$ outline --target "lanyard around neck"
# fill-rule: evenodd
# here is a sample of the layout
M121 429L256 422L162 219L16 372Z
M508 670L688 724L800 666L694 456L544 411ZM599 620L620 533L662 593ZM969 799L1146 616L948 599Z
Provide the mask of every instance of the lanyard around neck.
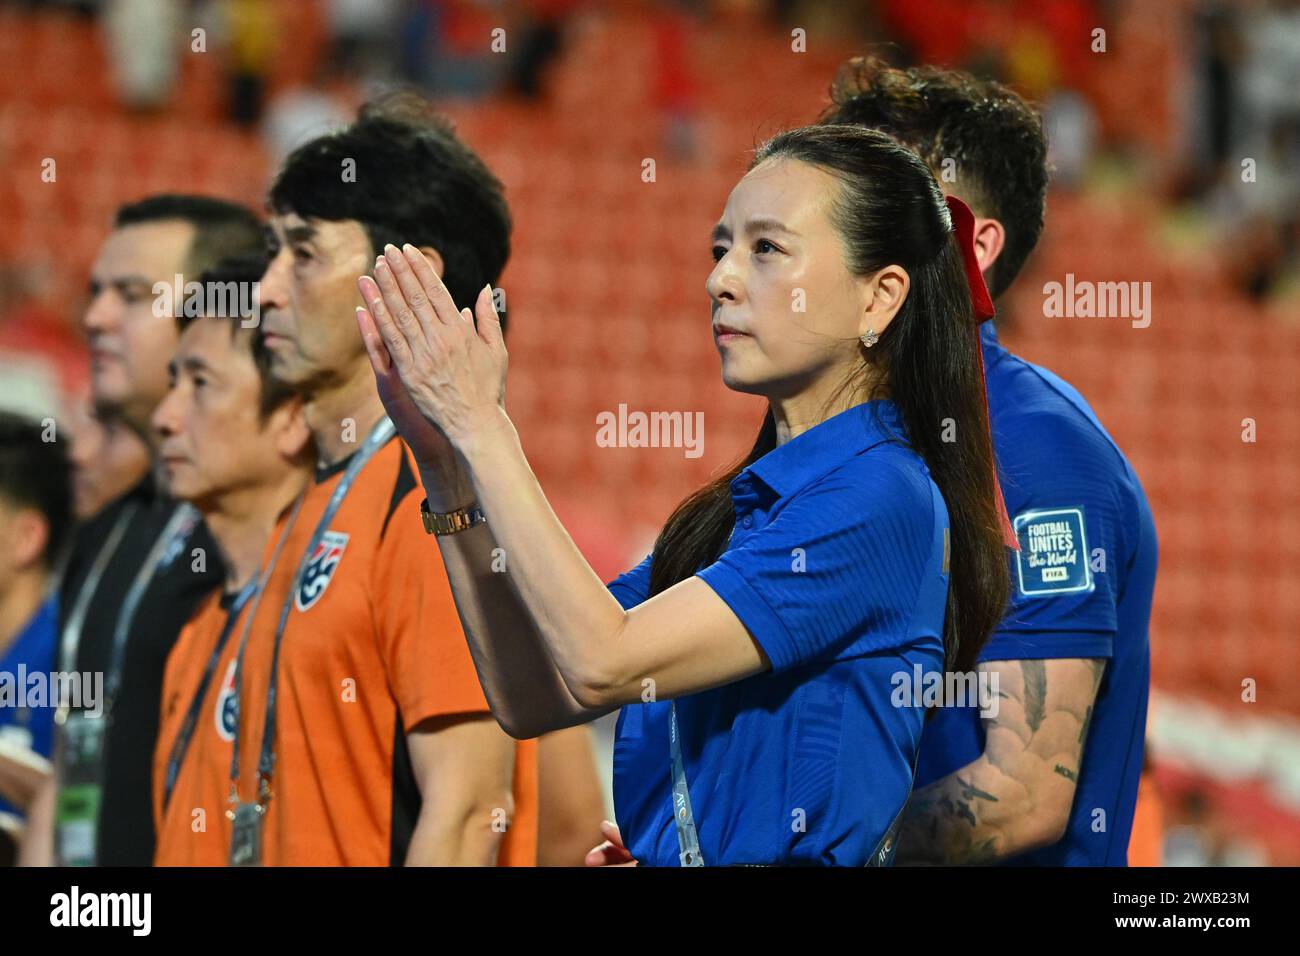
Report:
M374 427L363 445L350 460L342 478L332 495L299 562L280 614L274 639L258 768L257 800L264 805L270 796L270 784L275 760L274 741L279 658L285 626L307 566L361 470L379 449L391 439L396 432L394 424L385 416ZM243 659L246 641L242 641L236 666L235 709L235 728L230 775L232 801L238 801L239 757L239 713L242 690Z

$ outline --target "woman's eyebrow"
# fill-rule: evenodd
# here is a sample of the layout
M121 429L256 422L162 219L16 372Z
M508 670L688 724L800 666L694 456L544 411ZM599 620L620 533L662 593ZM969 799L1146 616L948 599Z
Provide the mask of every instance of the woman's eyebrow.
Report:
M745 234L750 235L762 233L780 232L790 236L799 237L798 233L776 219L768 217L759 217L748 220L745 225ZM719 223L712 230L712 240L716 242L720 240L728 241L733 238L731 231L726 225Z
M745 225L746 234L752 235L760 233L780 232L792 236L800 235L778 220L768 217L759 217L748 220Z

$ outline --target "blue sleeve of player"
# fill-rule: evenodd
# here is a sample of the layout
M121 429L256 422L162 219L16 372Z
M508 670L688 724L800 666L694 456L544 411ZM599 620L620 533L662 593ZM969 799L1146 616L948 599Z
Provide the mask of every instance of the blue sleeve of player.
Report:
M640 564L607 583L607 588L626 611L648 600L650 587L650 574L652 555L648 555Z
M980 660L1111 657L1117 625L1117 603L1134 529L1126 522L1128 470L1121 456L1103 433L1081 418L1058 415L1020 415L995 437L1002 489L1021 549L1010 557L1012 593L1009 611L981 653Z

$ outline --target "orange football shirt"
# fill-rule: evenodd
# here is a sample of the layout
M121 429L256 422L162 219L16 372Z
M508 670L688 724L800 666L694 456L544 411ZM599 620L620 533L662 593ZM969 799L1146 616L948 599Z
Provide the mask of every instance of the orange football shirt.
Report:
M420 797L406 745L406 734L427 718L488 712L437 547L424 531L419 518L420 488L408 450L394 437L363 467L312 557L288 615L280 652L272 794L263 829L263 860L267 865L380 866L402 863L419 813ZM160 813L159 862L215 863L209 847L220 847L220 864L227 861L230 837L227 809L231 744L221 733L241 623L228 642L166 814ZM280 558L254 611L245 658L240 716L240 797L254 797L275 631L298 564L347 464L346 460L317 475L286 538ZM225 618L214 602L197 617L176 647L186 658L167 671L191 691L169 712L172 687L164 687L164 732L155 757L157 809L170 747ZM515 742L514 815L497 856L499 865L533 865L536 859L537 801L536 741ZM205 808L207 832L193 834L194 808ZM264 554L268 561L283 528L278 526Z
M192 736L165 809L163 798L167 768L174 745L229 614L230 598L215 594L202 604L193 619L185 626L168 657L164 677L161 714L153 767L153 800L156 841L154 863L160 866L226 866L229 855L231 826L225 815L233 735L229 705L233 694L235 660L239 635L247 607L236 621L205 693Z

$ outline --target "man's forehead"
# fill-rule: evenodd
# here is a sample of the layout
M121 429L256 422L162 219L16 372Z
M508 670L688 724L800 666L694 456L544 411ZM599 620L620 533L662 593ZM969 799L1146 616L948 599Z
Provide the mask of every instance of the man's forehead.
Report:
M294 211L272 214L269 221L272 229L278 239L283 240L298 238L305 239L332 246L366 240L365 226L358 221L349 219L339 220L329 220L311 216L305 217Z
M102 245L95 266L96 277L102 281L141 276L159 278L181 270L191 247L195 231L193 224L180 220L161 220L130 224L113 230Z
M314 231L319 223L324 221L311 217L305 218L295 212L277 212L273 210L269 216L267 221L270 227L278 233L282 233L291 229L301 229L306 228Z
M242 354L252 363L251 345L241 339L241 335L251 335L250 331L241 329L240 320L236 318L201 316L191 321L182 331L177 347L176 358L178 364L187 359L196 358L217 369L231 361L232 354Z

